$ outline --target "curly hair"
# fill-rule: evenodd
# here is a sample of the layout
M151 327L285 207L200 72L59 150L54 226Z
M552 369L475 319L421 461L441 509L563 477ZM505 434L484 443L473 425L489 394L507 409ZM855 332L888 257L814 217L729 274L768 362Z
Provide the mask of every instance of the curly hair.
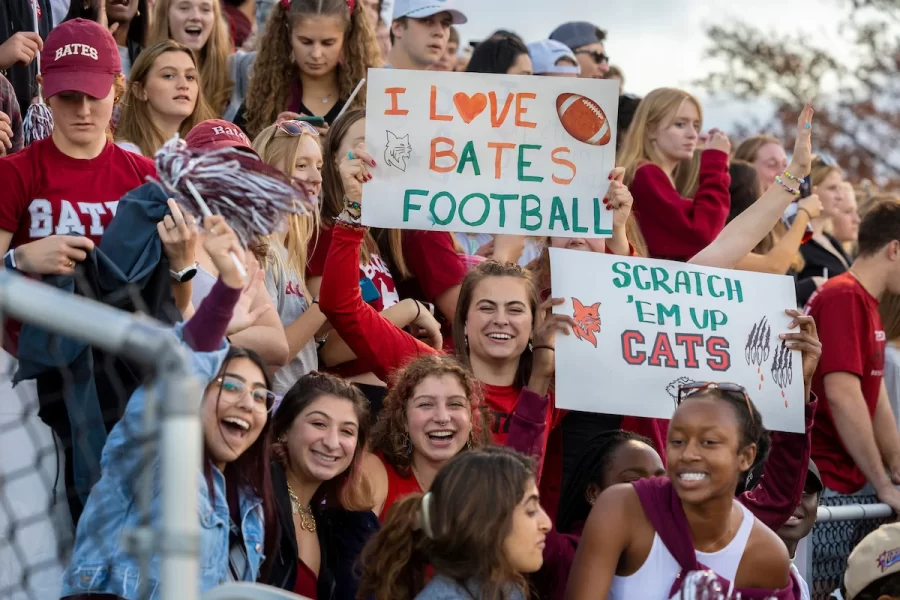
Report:
M347 99L361 79L365 78L368 67L380 66L380 54L373 28L369 23L361 3L357 2L351 15L347 0L292 0L286 9L280 1L273 8L267 22L253 70L246 98L247 131L252 139L264 128L274 122L279 114L287 108L290 94L290 86L297 76L293 59L291 40L293 30L303 18L313 16L337 16L342 18L346 26L342 52L343 61L337 67L336 75L340 99ZM365 108L366 91L364 86L356 96L350 108Z
M385 460L403 476L410 475L412 458L409 447L411 443L407 428L407 406L417 386L428 377L454 376L463 387L468 400L472 418L472 427L469 448L482 448L493 444L491 429L492 416L483 397L481 386L472 373L451 355L431 354L417 357L404 368L396 371L381 412L372 432L370 448L372 452L382 454Z
M481 583L479 598L483 600L510 600L514 590L529 595L527 579L511 564L504 543L512 531L514 512L536 476L533 460L502 446L456 455L439 471L428 495L414 494L405 497L391 507L384 525L365 547L360 558L362 569L358 598L412 600L425 586L428 566L437 574L459 582L475 579Z
M217 115L221 115L224 111L231 95L234 86L229 73L229 59L233 49L229 28L221 7L219 0L213 0L213 29L204 47L196 56L203 90L208 104ZM154 45L173 37L169 25L169 13L174 0L157 0L148 38L148 45Z

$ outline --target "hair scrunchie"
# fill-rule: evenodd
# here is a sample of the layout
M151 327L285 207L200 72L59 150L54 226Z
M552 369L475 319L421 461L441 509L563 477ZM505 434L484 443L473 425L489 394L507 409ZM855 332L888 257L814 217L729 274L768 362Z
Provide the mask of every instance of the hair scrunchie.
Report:
M433 500L433 496L431 492L427 492L422 498L421 503L421 526L424 533L429 539L433 539L433 533L430 518L430 511Z
M280 0L280 3L282 7L286 10L290 8L291 0Z
M354 11L356 3L356 0L347 0L347 5L349 9L350 14L352 15Z

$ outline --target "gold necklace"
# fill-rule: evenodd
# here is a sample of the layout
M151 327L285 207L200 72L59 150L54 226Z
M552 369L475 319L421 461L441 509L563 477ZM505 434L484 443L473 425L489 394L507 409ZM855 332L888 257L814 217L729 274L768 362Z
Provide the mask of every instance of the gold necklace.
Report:
M411 460L410 465L413 474L416 481L423 493L427 491L424 485L422 485L421 478L415 465Z
M300 526L302 530L306 530L312 532L316 532L316 522L310 506L305 507L300 503L298 498L291 486L288 482L287 487L292 509L292 513L300 516Z

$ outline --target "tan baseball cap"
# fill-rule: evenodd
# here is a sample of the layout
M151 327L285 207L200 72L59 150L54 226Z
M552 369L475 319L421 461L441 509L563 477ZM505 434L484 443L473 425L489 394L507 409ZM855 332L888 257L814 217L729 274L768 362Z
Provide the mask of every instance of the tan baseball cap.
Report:
M894 523L881 526L864 538L854 549L848 559L848 564L844 579L844 583L847 593L847 600L852 600L869 585L882 578L900 572L900 523Z

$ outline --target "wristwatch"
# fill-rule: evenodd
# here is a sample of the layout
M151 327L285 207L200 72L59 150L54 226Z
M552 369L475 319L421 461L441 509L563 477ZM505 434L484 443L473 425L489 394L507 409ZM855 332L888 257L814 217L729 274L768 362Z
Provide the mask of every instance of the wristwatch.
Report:
M15 259L15 249L10 249L4 256L4 264L7 269L13 270L17 270L16 260Z
M198 271L198 264L196 262L180 271L169 270L172 279L180 283L187 282L194 278Z

